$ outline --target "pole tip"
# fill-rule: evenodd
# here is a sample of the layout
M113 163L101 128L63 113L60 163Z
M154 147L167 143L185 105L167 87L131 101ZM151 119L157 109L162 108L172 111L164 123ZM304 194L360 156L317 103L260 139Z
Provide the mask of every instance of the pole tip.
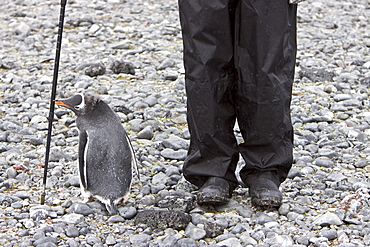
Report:
M44 191L41 195L40 200L41 205L44 205L45 201L45 194Z

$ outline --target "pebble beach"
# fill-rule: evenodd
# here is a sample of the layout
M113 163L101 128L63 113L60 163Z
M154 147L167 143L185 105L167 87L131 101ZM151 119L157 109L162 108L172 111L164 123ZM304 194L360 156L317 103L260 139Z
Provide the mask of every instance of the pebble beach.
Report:
M186 120L186 101L182 55L182 39L176 0L90 0L67 0L56 98L60 99L84 92L99 94L118 115L131 140L139 165L140 181L136 173L128 201L119 206L117 215L110 216L99 201L85 202L81 196L78 172L78 133L74 114L64 108L55 108L47 182L44 188L43 181L49 110L59 18L60 0L2 0L0 8L0 143L0 246L13 247L93 246L140 247L242 247L306 247L351 247L370 246L370 0L306 0L298 5L298 49L291 111L294 130L294 163L287 180L279 187L284 195L281 208L258 208L251 206L248 188L239 185L229 203L223 206L199 206L196 202L196 188L182 178L182 165L187 153L190 137ZM237 124L234 131L239 142L243 141ZM45 203L41 205L40 198L45 191ZM240 158L239 167L244 164Z

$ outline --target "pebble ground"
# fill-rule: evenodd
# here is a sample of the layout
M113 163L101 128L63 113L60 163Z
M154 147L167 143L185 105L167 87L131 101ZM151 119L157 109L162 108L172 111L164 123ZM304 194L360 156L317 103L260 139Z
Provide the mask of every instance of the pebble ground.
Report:
M189 142L189 134L186 123L186 97L184 91L184 71L182 61L182 41L176 0L105 0L69 0L67 4L60 63L57 97L64 98L80 92L90 91L101 95L119 115L129 135L140 163L141 183L136 176L129 202L119 207L119 215L109 216L99 202L84 203L80 195L77 167L78 134L73 114L63 109L56 108L47 184L45 205L40 205L47 125L60 5L60 1L14 0L2 0L0 23L0 203L0 246L58 246L169 246L225 246L229 247L248 246L340 247L370 246L370 165L370 112L369 108L370 80L370 1L366 0L307 1L299 4L297 65L291 110L295 133L294 151L295 161L288 178L281 186L284 196L284 204L278 209L263 209L251 207L248 189L241 187L237 188L229 204L222 207L200 207L194 202L195 188L182 179L181 168ZM185 226L172 224L176 219L159 219L150 225L135 221L136 214L146 209L183 211L191 215L191 222ZM234 133L241 139L237 126Z

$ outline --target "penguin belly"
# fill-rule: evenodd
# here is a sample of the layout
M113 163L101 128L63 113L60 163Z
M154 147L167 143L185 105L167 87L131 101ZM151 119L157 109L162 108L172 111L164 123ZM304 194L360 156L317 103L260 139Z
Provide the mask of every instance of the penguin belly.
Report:
M117 213L117 205L120 201L128 196L130 190L132 179L132 156L130 146L126 137L126 135L122 126L122 131L111 133L109 129L96 131L93 130L87 131L87 143L85 149L85 159L84 174L86 186L83 190L103 203L104 203L110 215Z

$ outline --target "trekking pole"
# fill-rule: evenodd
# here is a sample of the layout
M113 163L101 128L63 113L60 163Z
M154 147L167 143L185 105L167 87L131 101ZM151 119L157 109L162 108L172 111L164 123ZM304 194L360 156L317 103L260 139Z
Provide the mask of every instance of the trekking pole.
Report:
M59 66L62 39L63 27L65 12L65 7L68 0L61 0L61 4L59 20L59 24L57 40L55 60L52 87L50 103L50 107L48 121L48 130L46 147L45 160L44 168L43 185L43 191L41 195L41 205L43 205L45 201L46 190L47 174L49 159L50 147L51 143L52 125L54 118L55 101L57 85Z

